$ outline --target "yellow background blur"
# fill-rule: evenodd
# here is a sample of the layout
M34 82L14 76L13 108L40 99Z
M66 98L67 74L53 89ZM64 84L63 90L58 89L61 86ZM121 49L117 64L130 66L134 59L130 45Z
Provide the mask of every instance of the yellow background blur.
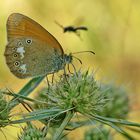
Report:
M11 74L5 62L5 59L3 55L6 43L7 43L6 36L6 21L9 15L14 12L18 12L26 15L38 22L57 38L66 53L79 51L86 50L92 50L96 53L95 57L90 54L77 54L76 56L82 59L83 64L82 67L84 69L88 69L88 68L96 70L97 78L98 78L104 81L115 81L119 85L126 85L131 94L130 99L132 103L133 109L129 116L129 120L140 122L139 115L140 117L140 107L138 103L140 100L140 57L140 0L68 0L50 0L52 1L44 0L0 0L0 88L8 87L17 92L29 79L23 80L17 78ZM81 33L82 42L74 33L69 33L63 34L62 29L53 22L56 20L64 26L73 25L78 26L83 25L87 26L89 30L87 32L83 31L79 32ZM9 128L4 128L3 130L6 135L8 140L15 140L17 135L16 132L16 128L11 127ZM74 135L82 138L81 130L76 130L71 137L74 140ZM140 133L139 135L133 134L134 137L140 138ZM1 132L1 136L0 140L5 139ZM117 134L116 139L121 137L122 140L123 138Z

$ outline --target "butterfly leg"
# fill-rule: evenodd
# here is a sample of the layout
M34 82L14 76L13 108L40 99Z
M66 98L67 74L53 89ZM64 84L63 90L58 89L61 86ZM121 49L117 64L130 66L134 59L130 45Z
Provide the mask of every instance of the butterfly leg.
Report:
M68 76L69 76L66 72L65 66L64 68L64 76L67 83L69 84L67 77Z
M54 82L54 72L52 75L52 85Z
M76 69L73 63L70 64L74 67L73 68L75 73L76 73Z
M74 73L70 71L70 65L68 63L68 70L70 74L72 74Z
M73 75L75 72L76 76L78 76L76 70L76 69L73 63L70 64L73 66L74 71Z
M48 88L49 90L50 86L49 80L47 75L46 77L47 82L48 86Z

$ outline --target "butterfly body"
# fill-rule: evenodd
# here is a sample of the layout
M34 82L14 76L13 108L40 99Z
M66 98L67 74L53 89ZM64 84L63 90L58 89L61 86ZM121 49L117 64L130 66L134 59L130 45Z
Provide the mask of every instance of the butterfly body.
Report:
M16 76L20 78L36 77L46 75L57 72L65 67L66 63L71 63L72 59L71 55L65 55L61 46L57 40L46 30L43 27L33 20L23 15L18 13L15 13L10 15L7 21L7 35L8 43L6 46L5 53L4 53L6 60L6 62L11 72Z

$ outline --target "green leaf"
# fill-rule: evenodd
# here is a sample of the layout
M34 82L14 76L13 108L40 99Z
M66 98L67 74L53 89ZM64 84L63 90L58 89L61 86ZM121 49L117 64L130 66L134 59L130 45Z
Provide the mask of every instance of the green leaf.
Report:
M37 87L44 78L46 76L41 76L43 77L37 77L32 79L20 90L18 94L22 95L27 96Z
M19 96L20 94L23 98L23 95L25 97L29 95L41 82L44 78L46 76L41 76L43 77L37 77L30 80L18 93ZM12 107L14 108L18 103L19 105L19 101L15 99L18 97L14 97L11 101L12 102L13 101Z
M124 125L133 126L140 127L140 123L131 122L126 120L118 119L110 118L104 117L97 115L92 114L93 117L106 121L110 122Z
M57 130L54 135L53 140L59 140L61 137L62 132L66 129L65 128L69 122L72 118L74 114L72 111L69 111L69 113L68 111L64 120L60 126Z
M134 140L134 138L132 137L120 127L115 124L111 122L104 121L97 118L95 118L93 119L102 123L110 126L118 132L122 134L122 135L130 140Z
M63 110L54 108L54 110L52 109L47 109L37 110L24 115L23 118L24 119L15 120L10 122L11 124L24 123L30 121L39 120L48 119L48 121L53 119L58 116L64 113L69 111L70 110L72 109Z

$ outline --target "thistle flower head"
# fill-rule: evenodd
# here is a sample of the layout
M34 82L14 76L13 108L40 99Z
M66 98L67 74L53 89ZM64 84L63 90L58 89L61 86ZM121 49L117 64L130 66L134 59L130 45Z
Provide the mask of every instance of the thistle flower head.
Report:
M99 112L107 102L107 101L105 98L105 94L103 94L100 90L100 86L99 86L94 78L94 77L93 73L89 73L88 71L84 73L83 74L80 70L72 75L64 76L60 78L60 81L52 85L48 88L44 88L38 95L38 100L46 101L46 104L37 104L37 107L44 108L50 108L55 107L59 108L64 109L74 108L74 111L77 112L84 114L95 113Z
M45 140L46 138L45 139L46 135L46 132L40 129L39 129L35 126L30 123L27 123L27 125L24 129L23 127L23 132L20 132L22 133L18 136L18 140Z
M110 98L111 99L106 105L103 109L102 112L100 112L98 113L102 116L113 118L124 119L126 118L130 108L129 105L129 100L127 92L124 87L118 87L113 84L102 84L101 86L101 90L106 93L107 98Z

